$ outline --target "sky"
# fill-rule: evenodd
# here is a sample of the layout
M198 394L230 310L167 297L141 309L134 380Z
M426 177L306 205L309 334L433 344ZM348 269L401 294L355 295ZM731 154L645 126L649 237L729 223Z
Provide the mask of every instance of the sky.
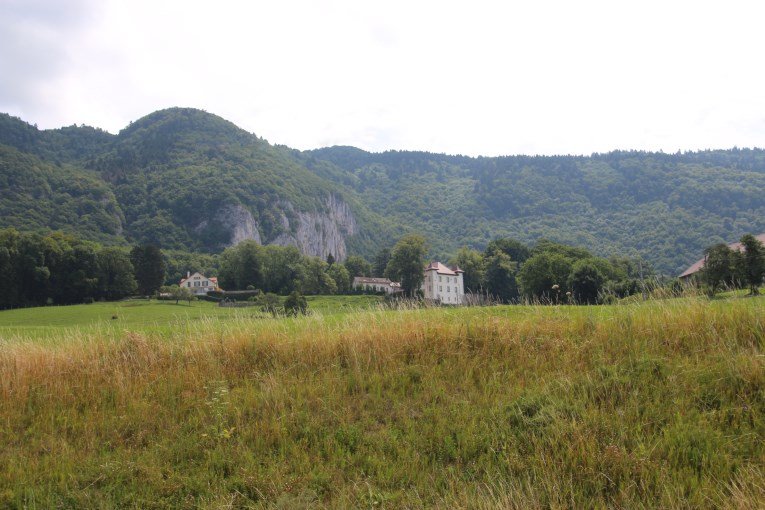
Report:
M316 1L0 0L0 110L46 129L84 123L114 133L155 110L176 106L199 108L218 115L271 142L301 149L347 144L371 151L414 150L470 155L577 154L634 149L666 151L765 146L764 3L755 1L497 1Z

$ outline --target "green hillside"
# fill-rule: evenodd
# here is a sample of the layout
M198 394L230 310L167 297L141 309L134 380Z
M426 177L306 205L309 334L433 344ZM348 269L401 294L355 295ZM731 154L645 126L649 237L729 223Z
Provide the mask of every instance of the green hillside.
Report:
M314 254L343 250L369 257L407 232L419 231L429 239L432 257L447 258L464 244L481 249L494 237L511 236L531 245L542 238L584 247L599 255L641 256L662 273L677 274L713 242L737 240L744 232L765 232L765 150L737 149L676 154L625 152L579 156L470 157L403 151L372 153L351 147L334 147L302 152L270 143L215 115L194 109L170 108L137 120L116 135L83 125L43 131L16 118L0 114L0 226L31 230L61 229L106 242L156 242L166 249L216 252L242 237L254 236L263 243L294 244L300 240Z
M542 237L588 248L601 255L640 255L665 273L675 274L699 257L704 248L715 242L737 240L744 232L765 232L765 150L711 151L670 155L661 153L621 152L583 156L474 158L417 152L370 153L351 147L331 147L297 155L319 175L354 189L373 210L429 234L431 240L442 239L435 247L442 253L453 253L462 243L482 248L494 237L509 236L532 244Z

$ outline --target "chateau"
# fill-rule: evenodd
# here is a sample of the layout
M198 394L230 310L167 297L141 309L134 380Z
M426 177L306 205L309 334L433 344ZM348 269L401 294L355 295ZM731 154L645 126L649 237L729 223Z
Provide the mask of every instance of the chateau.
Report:
M421 288L425 299L439 302L445 304L459 305L464 303L464 295L463 270L456 266L453 270L439 262L431 262L425 269L425 278Z

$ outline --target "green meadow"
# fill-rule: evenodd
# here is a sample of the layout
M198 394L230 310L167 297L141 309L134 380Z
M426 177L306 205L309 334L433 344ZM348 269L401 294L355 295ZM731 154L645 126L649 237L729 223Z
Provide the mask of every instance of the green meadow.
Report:
M273 319L250 309L220 309L208 303L129 302L0 311L0 508L762 508L765 501L765 297L716 299L693 297L601 306L512 306L386 310L373 297L314 297L309 317Z

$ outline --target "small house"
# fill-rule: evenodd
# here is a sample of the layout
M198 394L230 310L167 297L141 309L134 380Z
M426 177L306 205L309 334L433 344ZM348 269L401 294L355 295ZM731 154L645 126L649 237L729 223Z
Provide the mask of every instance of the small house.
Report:
M219 290L217 277L209 277L209 278L198 272L193 273L187 272L186 278L181 278L179 285L180 287L189 289L194 295L204 295L208 292L212 291Z

